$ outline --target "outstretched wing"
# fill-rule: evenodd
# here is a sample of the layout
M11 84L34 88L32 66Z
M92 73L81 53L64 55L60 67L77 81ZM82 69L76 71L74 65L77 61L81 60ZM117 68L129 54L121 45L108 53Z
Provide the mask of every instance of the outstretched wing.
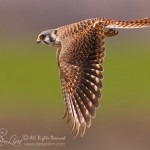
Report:
M65 105L66 107L65 116L68 116L68 123L71 119L72 123L72 130L76 130L76 136L80 132L81 136L83 136L85 132L86 127L90 127L91 123L91 117L95 117L96 109L99 105L99 99L101 96L100 90L102 87L102 78L103 78L102 74L103 68L101 64L103 63L104 53L105 48L104 45L104 29L103 25L100 24L96 25L92 25L84 29L83 31L63 37L61 40L61 49L58 56L58 62L60 71L60 75L62 86L62 90L64 95Z

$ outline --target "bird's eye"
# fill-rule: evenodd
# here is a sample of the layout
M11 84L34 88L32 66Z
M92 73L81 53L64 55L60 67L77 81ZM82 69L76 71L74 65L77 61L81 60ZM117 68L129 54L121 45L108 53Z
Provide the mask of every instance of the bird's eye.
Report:
M43 35L40 35L40 39L42 40L46 37L43 33Z

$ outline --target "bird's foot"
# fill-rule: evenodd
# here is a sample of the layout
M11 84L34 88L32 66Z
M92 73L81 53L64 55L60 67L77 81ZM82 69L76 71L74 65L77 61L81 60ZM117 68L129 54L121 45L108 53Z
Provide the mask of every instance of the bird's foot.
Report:
M113 29L109 29L103 33L106 35L104 36L109 37L114 36L118 34L118 31L117 31Z

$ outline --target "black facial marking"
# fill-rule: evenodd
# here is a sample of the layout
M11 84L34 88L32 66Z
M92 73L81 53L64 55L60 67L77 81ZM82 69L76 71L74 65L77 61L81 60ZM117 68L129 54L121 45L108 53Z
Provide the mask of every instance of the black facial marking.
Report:
M55 29L54 34L57 34L57 30L56 31Z
M48 42L44 41L43 42L48 45L49 45Z
M54 41L54 40L50 34L49 39L52 44Z

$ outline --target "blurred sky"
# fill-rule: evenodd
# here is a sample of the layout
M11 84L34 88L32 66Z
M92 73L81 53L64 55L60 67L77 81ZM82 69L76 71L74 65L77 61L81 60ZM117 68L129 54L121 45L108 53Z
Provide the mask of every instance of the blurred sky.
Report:
M150 0L0 0L0 20L1 18L0 27L0 32L8 36L13 36L18 34L22 36L29 34L34 34L39 31L51 28L55 28L60 26L74 22L93 17L105 17L115 19L132 19L145 18L150 16L150 10L149 8L150 4Z

